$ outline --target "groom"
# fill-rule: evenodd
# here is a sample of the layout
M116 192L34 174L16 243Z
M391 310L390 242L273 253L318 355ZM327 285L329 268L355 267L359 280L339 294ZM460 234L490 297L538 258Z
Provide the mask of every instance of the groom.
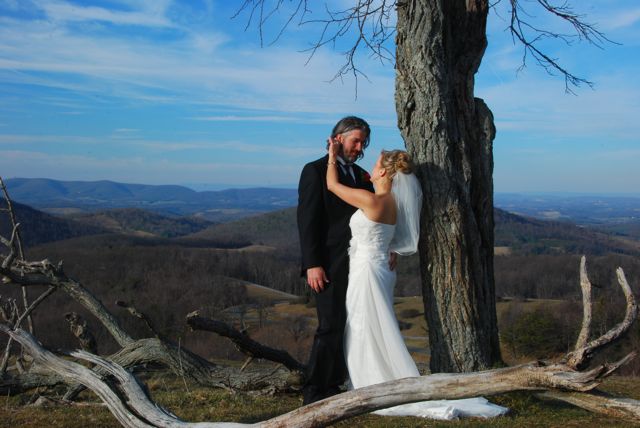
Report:
M303 404L309 404L340 392L339 387L346 380L347 372L343 350L343 338L346 319L345 303L348 278L348 247L351 236L349 221L356 208L346 203L327 190L326 178L328 155L305 165L301 174L298 191L299 195L297 217L302 257L302 275L306 277L307 283L316 294L316 303L318 322L306 375L306 382L303 389ZM373 192L373 187L365 170L353 163L362 157L370 139L370 128L365 120L352 116L340 120L333 129L331 136L341 144L342 150L338 159L339 182L350 187L365 189Z

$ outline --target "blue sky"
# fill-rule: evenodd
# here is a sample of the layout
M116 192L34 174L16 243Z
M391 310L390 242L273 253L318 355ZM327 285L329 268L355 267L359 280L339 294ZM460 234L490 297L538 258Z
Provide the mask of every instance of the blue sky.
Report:
M342 40L335 49L321 48L309 62L305 50L318 34L318 27L292 25L275 44L262 47L255 25L246 29L247 15L230 19L242 1L103 0L99 1L44 0L0 0L0 175L4 177L45 177L66 180L108 180L154 184L197 184L217 187L262 185L294 187L303 164L322 155L326 138L335 121L348 113L365 117L373 127L372 143L361 165L370 169L379 150L404 147L396 125L393 64L383 64L361 53L357 64L369 77L358 81L358 98L353 78L329 82L344 61L340 53L350 40ZM640 4L635 0L573 1L575 8L617 44L605 44L603 50L583 43L545 45L545 49L567 69L595 83L595 88L579 87L574 95L565 94L563 78L550 76L529 59L526 69L518 71L523 52L506 32L505 0L490 13L488 28L489 45L476 81L476 94L487 102L494 114L498 133L494 145L495 166L494 181L497 192L534 192L639 193L640 169ZM567 30L549 16L534 10L531 18L550 29ZM265 42L272 40L286 15L275 15L265 30ZM331 5L349 5L348 0L330 0Z

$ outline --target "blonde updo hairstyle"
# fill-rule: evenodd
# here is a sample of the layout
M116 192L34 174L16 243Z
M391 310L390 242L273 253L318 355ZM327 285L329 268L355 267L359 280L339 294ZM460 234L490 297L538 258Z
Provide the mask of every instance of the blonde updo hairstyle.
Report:
M413 164L407 152L402 150L393 150L389 151L383 150L382 153L381 166L387 171L388 177L392 180L396 173L400 172L406 174L413 173Z

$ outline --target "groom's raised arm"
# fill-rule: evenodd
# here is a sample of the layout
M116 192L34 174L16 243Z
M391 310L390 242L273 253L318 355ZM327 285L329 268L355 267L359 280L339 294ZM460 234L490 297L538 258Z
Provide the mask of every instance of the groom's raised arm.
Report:
M313 164L307 164L303 169L300 178L298 190L298 196L297 219L301 251L302 263L302 274L304 275L307 269L314 267L321 267L323 264L323 252L325 237L324 213L322 184L324 179L316 169Z

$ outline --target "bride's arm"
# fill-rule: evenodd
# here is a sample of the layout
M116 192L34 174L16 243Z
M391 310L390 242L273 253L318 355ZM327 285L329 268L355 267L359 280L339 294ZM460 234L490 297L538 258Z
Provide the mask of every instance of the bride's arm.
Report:
M337 141L329 139L329 156L327 168L327 189L349 204L364 210L370 209L376 205L377 200L374 194L367 190L348 187L342 184L338 181L337 160L337 156L341 147Z

